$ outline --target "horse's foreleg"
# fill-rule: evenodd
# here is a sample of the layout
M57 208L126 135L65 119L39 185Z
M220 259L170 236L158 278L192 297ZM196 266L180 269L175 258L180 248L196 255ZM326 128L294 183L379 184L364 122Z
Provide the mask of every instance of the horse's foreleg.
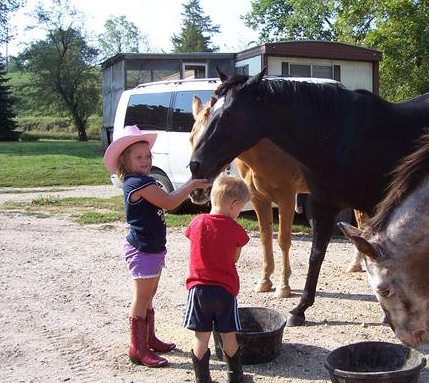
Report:
M346 270L346 272L363 272L362 263L363 262L361 254L356 250L355 251L353 257ZM359 229L363 229L369 218L368 214L365 213L358 210L354 210L354 212L357 224Z
M273 217L271 201L254 197L251 201L253 207L257 215L261 240L263 247L263 268L261 277L255 289L258 292L267 292L271 290L272 286L271 276L274 271L274 263L272 239L273 235Z
M276 296L283 298L288 298L291 294L291 290L289 285L289 281L291 274L291 270L289 256L289 252L291 245L291 236L294 213L294 194L290 193L279 205L279 224L278 241L282 254L282 266L280 280L278 288L276 290Z
M312 305L314 301L317 283L322 263L324 259L327 247L332 234L334 221L338 210L322 205L311 199L312 205L312 209L314 213L313 238L308 271L305 286L300 301L296 307L290 311L287 321L287 326L294 326L303 325L305 321L305 310Z

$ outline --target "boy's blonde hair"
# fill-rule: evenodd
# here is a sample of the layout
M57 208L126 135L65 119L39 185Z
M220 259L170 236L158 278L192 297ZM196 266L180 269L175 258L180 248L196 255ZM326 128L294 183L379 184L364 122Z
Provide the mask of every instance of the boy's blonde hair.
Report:
M212 205L219 205L226 202L237 201L247 203L251 198L249 189L245 182L241 179L236 177L230 176L221 176L216 178L213 184L211 191L211 197Z

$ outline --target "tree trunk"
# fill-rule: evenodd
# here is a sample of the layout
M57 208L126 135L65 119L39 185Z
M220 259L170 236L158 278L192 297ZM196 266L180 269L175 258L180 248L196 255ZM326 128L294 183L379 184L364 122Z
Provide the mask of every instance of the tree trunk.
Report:
M82 119L77 113L73 112L73 117L78 133L78 140L81 141L88 141L88 139L86 131L86 120Z
M79 141L88 141L86 130L84 126L80 127L78 127L78 137Z

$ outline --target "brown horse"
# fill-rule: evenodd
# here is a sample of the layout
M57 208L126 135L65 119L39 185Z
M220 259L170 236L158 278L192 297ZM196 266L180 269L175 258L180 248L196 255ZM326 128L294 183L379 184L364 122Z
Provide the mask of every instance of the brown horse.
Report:
M272 201L278 205L279 221L278 242L282 255L282 266L280 279L276 292L277 297L289 297L291 293L289 282L291 271L289 259L289 251L291 244L291 232L294 214L295 195L299 193L309 193L308 189L298 162L284 151L267 139L262 139L255 146L239 155L234 161L239 173L250 188L252 196L251 203L257 215L261 240L263 247L263 265L262 274L256 288L257 292L266 292L271 290L273 284L270 278L274 271L274 261L272 240L273 236L273 224ZM193 101L193 113L195 121L190 138L192 146L196 143L201 127L206 125L212 107L217 99L213 97L209 103L204 107L201 100L195 95ZM361 271L360 257L355 257L347 270L352 271ZM207 193L198 197L194 193L192 200L196 203L205 203L208 199ZM359 227L362 227L362 215L356 210L355 214Z

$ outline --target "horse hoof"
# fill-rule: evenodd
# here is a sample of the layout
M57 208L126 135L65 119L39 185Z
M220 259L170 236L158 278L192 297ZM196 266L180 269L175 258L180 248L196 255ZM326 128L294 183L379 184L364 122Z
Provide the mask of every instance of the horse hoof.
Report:
M264 281L266 282L259 282L255 289L256 292L270 292L272 288L272 282L268 281Z
M289 327L303 326L305 323L305 317L302 317L289 313L288 318L287 316L286 326Z
M276 296L279 298L287 298L291 296L291 290L289 286L284 286L286 287L278 288L276 292Z
M359 272L363 272L364 271L361 265L359 264L352 264L354 265L349 265L346 270L347 273Z

